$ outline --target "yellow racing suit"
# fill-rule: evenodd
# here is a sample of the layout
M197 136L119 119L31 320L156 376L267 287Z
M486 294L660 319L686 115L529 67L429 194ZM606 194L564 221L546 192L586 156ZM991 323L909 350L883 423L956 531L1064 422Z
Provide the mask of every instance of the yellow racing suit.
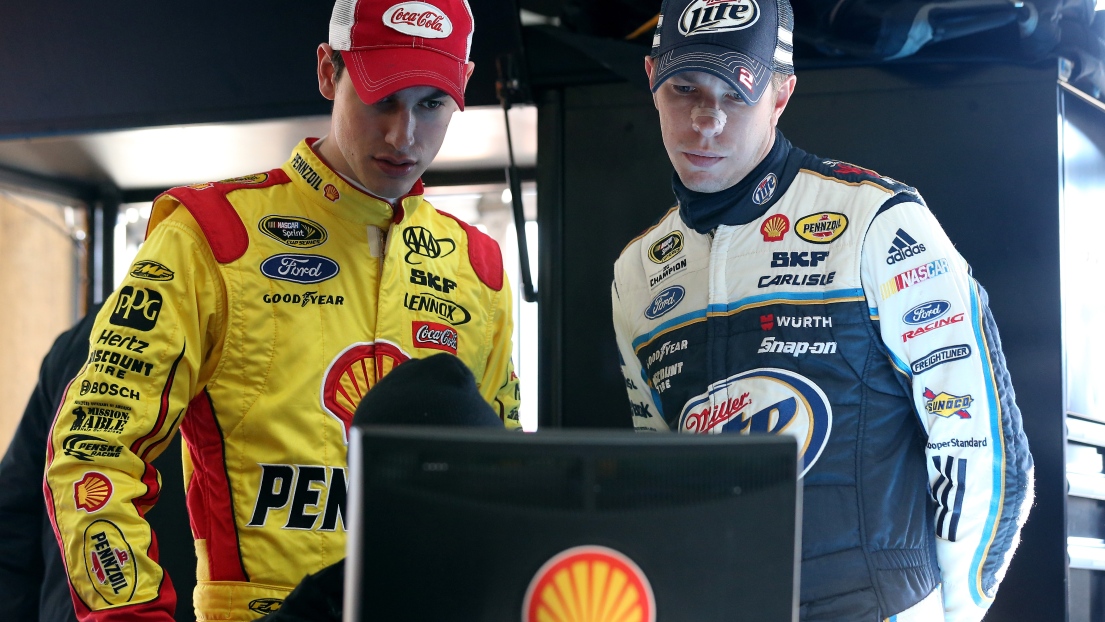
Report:
M80 620L171 620L176 598L169 578L158 565L157 541L143 517L157 500L162 481L151 463L180 428L183 435L187 502L198 562L194 600L197 620L251 620L273 610L302 577L344 558L347 430L361 397L384 375L403 361L445 352L459 356L474 373L482 395L510 428L518 426L518 384L511 361L512 300L497 243L474 228L434 209L422 196L420 181L396 208L353 187L331 170L304 140L282 168L256 175L171 190L155 200L147 237L129 273L96 318L87 364L68 387L51 432L45 490L49 510L62 550Z

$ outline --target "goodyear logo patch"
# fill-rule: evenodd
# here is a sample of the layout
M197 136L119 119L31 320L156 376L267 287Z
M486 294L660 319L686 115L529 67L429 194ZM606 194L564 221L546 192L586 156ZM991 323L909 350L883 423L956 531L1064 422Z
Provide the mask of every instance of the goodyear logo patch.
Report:
M666 263L675 257L683 250L684 244L684 238L681 231L674 231L659 239L651 245L648 251L648 256L651 261L658 264L662 264Z
M324 244L328 238L328 233L320 224L312 220L300 217L275 215L269 215L261 219L258 224L258 228L263 234L288 246L295 248L310 248Z
M629 558L616 550L600 546L580 546L567 549L548 560L537 572L528 586L523 603L523 622L562 622L656 622L655 598L650 584L644 572Z
M848 220L844 213L822 212L803 217L795 223L795 233L802 239L815 244L828 244L839 238L847 228Z

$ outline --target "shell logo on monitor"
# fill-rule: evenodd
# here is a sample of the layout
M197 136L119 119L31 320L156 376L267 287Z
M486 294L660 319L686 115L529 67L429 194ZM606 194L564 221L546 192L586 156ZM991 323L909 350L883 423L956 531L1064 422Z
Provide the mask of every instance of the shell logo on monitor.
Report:
M645 574L630 558L615 550L600 546L578 546L566 550L549 559L537 572L529 585L524 599L522 615L523 622L656 622L656 612L654 596Z

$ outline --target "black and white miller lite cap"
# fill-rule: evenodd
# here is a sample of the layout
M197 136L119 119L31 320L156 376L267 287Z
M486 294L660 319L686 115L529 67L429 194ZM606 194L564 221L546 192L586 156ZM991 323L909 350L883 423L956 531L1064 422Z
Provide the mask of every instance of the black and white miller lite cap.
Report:
M789 0L663 0L651 53L657 65L651 87L654 92L670 77L683 71L704 71L728 81L748 103L757 103L770 82L773 73L793 74L793 14Z

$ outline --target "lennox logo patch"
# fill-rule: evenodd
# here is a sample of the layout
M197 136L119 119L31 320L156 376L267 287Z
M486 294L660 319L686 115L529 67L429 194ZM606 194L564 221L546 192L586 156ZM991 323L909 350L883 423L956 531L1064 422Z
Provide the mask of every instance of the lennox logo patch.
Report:
M448 37L454 29L448 17L438 8L430 4L422 2L405 2L391 7L384 12L382 17L384 25L401 33L415 37L436 39Z

